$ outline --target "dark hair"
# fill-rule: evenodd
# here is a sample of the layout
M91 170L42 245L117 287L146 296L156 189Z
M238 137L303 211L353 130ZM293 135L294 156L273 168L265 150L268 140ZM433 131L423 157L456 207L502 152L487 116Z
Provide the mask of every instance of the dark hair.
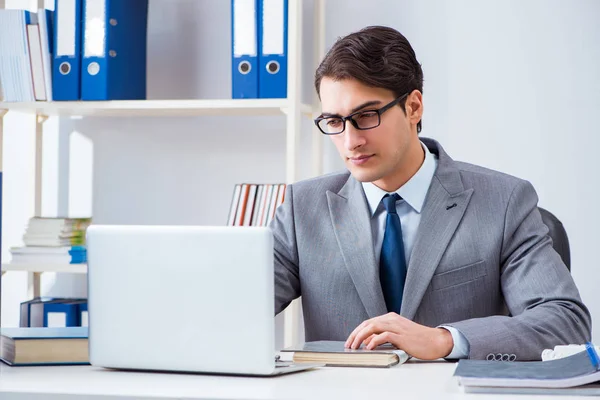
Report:
M320 85L324 76L335 80L354 79L366 85L390 90L398 97L416 89L423 93L423 73L414 51L407 39L399 32L392 28L381 26L371 26L338 39L328 52L317 69L315 75L315 88L320 97ZM421 120L417 125L417 132L421 132ZM406 113L405 101L399 104Z

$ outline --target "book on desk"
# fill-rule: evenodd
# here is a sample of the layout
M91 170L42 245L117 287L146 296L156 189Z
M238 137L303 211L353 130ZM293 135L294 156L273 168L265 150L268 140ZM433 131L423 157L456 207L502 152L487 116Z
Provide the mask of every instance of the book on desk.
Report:
M10 366L56 365L89 365L88 338L88 327L66 327L64 328L0 328L0 359Z
M409 358L407 353L394 347L389 344L382 345L373 350L359 349L346 349L344 346L345 342L339 341L315 341L306 343L301 346L291 347L281 350L282 359L291 357L292 360L297 363L320 363L329 366L360 367L376 367L383 368L405 363Z

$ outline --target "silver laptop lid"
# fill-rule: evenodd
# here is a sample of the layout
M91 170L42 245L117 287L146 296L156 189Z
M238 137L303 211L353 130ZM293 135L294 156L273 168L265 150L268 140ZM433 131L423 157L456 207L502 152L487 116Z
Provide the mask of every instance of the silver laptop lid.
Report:
M137 226L109 226L93 225L87 229L88 260L89 270L88 276L90 356L92 365L117 368L251 374L270 374L274 369L274 314L273 237L269 228L249 227Z

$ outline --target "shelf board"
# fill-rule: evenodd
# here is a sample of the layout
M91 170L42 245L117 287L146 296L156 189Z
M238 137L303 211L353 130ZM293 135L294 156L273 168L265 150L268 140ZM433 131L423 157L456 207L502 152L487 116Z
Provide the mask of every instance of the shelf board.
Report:
M31 272L50 272L73 273L87 273L87 264L36 264L14 263L10 263L8 264L2 264L2 272L14 271Z
M0 102L0 110L16 111L24 113L51 116L80 117L152 117L219 115L234 116L249 116L280 115L285 114L289 106L289 101L285 99L217 99L215 100L132 100L112 101L22 102ZM301 104L301 114L312 117L312 107L307 104Z

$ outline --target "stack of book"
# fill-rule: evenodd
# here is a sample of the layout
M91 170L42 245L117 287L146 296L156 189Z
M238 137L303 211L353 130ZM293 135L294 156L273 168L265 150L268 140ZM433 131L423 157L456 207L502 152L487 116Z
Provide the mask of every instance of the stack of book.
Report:
M235 187L227 224L229 226L268 226L274 217L276 208L283 203L286 189L286 184L237 184Z
M10 249L13 263L77 264L87 262L87 253L85 245L85 233L87 228L91 223L91 218L47 218L35 217L30 220L23 237L24 247L14 247Z

